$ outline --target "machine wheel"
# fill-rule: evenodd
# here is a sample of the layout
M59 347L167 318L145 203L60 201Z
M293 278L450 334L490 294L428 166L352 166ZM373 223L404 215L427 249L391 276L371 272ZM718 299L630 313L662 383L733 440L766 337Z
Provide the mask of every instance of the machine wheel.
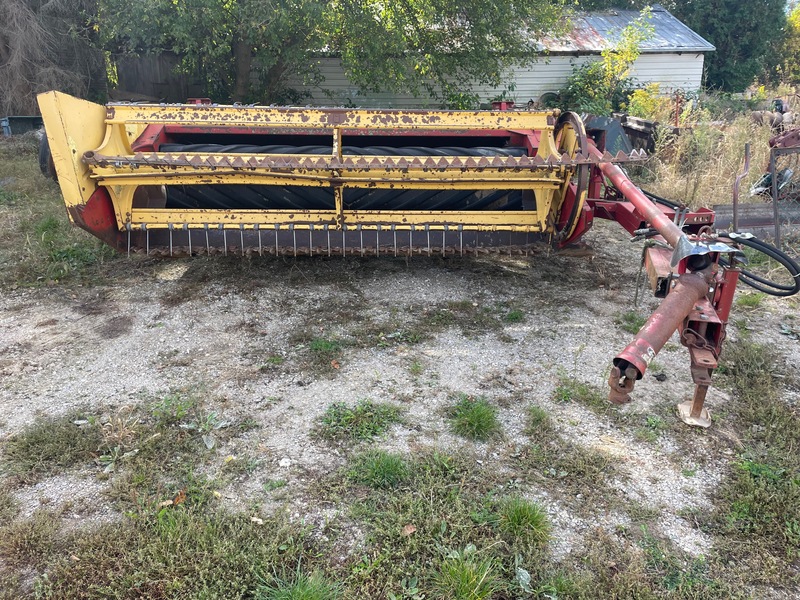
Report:
M58 181L54 163L51 154L47 137L43 135L40 141L39 148L39 164L42 174L49 178L51 178L55 181Z
M561 155L565 153L572 157L580 155L588 155L588 144L586 132L583 122L579 115L573 112L568 111L561 114L556 124L554 134L557 149ZM590 165L578 165L575 170L576 182L575 200L570 207L563 207L570 212L566 219L562 219L560 213L557 219L557 233L556 240L561 241L569 238L577 225L586 196L589 182Z

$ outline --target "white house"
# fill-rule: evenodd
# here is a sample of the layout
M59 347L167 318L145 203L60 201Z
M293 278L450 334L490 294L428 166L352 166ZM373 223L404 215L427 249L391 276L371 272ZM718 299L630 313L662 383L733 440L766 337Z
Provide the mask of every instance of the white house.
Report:
M541 59L531 66L512 69L505 79L514 83L514 90L509 95L519 103L538 100L544 93L556 91L565 84L575 65L598 59L602 51L615 43L621 31L639 17L640 13L634 10L613 9L599 12L583 13L574 16L572 30L565 37L546 39L541 43L545 52ZM715 51L715 47L681 22L659 4L652 8L651 22L655 33L640 46L641 54L633 65L632 76L643 86L652 82L660 83L662 93L678 90L694 91L701 87L705 52ZM401 94L375 93L360 94L357 89L347 78L339 60L334 57L321 57L316 64L325 81L318 87L293 86L312 94L307 103L314 105L351 105L381 108L409 108L432 107L438 103L427 98ZM488 102L503 90L476 85L473 89L483 102Z

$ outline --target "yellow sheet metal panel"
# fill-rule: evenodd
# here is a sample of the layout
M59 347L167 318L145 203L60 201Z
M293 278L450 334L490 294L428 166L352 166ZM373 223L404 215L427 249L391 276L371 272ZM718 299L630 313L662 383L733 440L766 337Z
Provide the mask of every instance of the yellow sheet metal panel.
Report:
M412 225L442 230L446 225L452 229L460 225L467 231L489 231L498 229L527 232L538 232L543 230L540 213L533 211L363 211L343 211L344 224L349 227L360 225L365 229L375 229L379 223L383 227L395 225L398 230L409 230ZM290 226L306 230L309 225L337 227L337 211L291 210L258 211L254 210L225 210L133 209L131 215L131 227L136 228L143 224L152 229L166 229L171 224L181 227L184 223L191 227L199 230L207 224L213 228L220 225L228 229L239 229L242 224L249 230L255 225L266 226L282 225L284 229Z
M556 112L472 111L443 111L409 110L396 111L330 108L331 109L305 108L239 107L207 105L174 105L110 104L108 108L108 123L177 124L202 126L215 125L231 127L311 129L332 130L336 128L351 129L424 131L429 130L465 131L472 130L553 130Z
M44 123L47 137L62 193L67 207L85 204L98 185L90 178L89 169L82 161L83 152L99 147L106 136L106 127L105 122L106 110L104 106L85 101L60 92L51 91L41 94L37 97Z

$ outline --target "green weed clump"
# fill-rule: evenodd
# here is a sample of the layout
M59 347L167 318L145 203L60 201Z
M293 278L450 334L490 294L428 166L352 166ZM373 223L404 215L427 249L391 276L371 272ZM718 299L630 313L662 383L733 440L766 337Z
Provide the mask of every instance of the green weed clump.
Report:
M377 403L365 398L352 407L342 402L337 402L330 405L320 419L320 423L316 430L322 438L335 441L367 441L381 435L387 431L390 426L401 421L401 412L399 408L390 404L382 403Z
M309 575L298 571L294 576L287 578L278 578L273 582L262 587L257 591L255 596L256 600L335 600L341 596L341 587L330 582L320 572L314 572Z
M480 557L474 547L468 547L464 550L452 553L443 560L438 570L433 576L433 584L438 593L438 597L459 600L485 600L491 598L500 586L494 561L492 557Z
M449 414L453 433L472 440L484 441L500 432L501 428L497 415L497 409L485 399L480 397L476 398L462 394L454 405L450 407Z
M550 531L549 520L546 513L539 505L518 496L512 496L503 500L498 507L498 521L500 530L516 540L523 540L533 544L543 544L549 539Z
M646 321L646 318L635 311L627 311L615 319L615 323L624 331L631 334L637 334Z
M352 479L376 489L385 488L393 488L406 481L409 475L409 468L406 462L400 455L387 452L380 450L366 452L356 457L349 475Z

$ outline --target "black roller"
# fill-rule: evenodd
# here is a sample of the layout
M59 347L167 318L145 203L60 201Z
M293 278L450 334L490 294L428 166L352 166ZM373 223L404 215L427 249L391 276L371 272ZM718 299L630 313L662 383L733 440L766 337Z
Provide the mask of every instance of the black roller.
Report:
M166 208L204 209L281 210L334 210L335 204L333 189L304 186L223 185L167 186ZM400 190L347 188L344 193L345 207L349 210L400 210L404 211L423 210L429 211L518 210L522 209L522 192L518 190ZM526 148L516 147L440 147L436 148L419 146L399 147L380 146L366 147L344 146L342 155L397 156L504 156L517 157L526 155ZM171 153L249 154L332 154L332 146L249 145L191 144L161 144L158 152Z

